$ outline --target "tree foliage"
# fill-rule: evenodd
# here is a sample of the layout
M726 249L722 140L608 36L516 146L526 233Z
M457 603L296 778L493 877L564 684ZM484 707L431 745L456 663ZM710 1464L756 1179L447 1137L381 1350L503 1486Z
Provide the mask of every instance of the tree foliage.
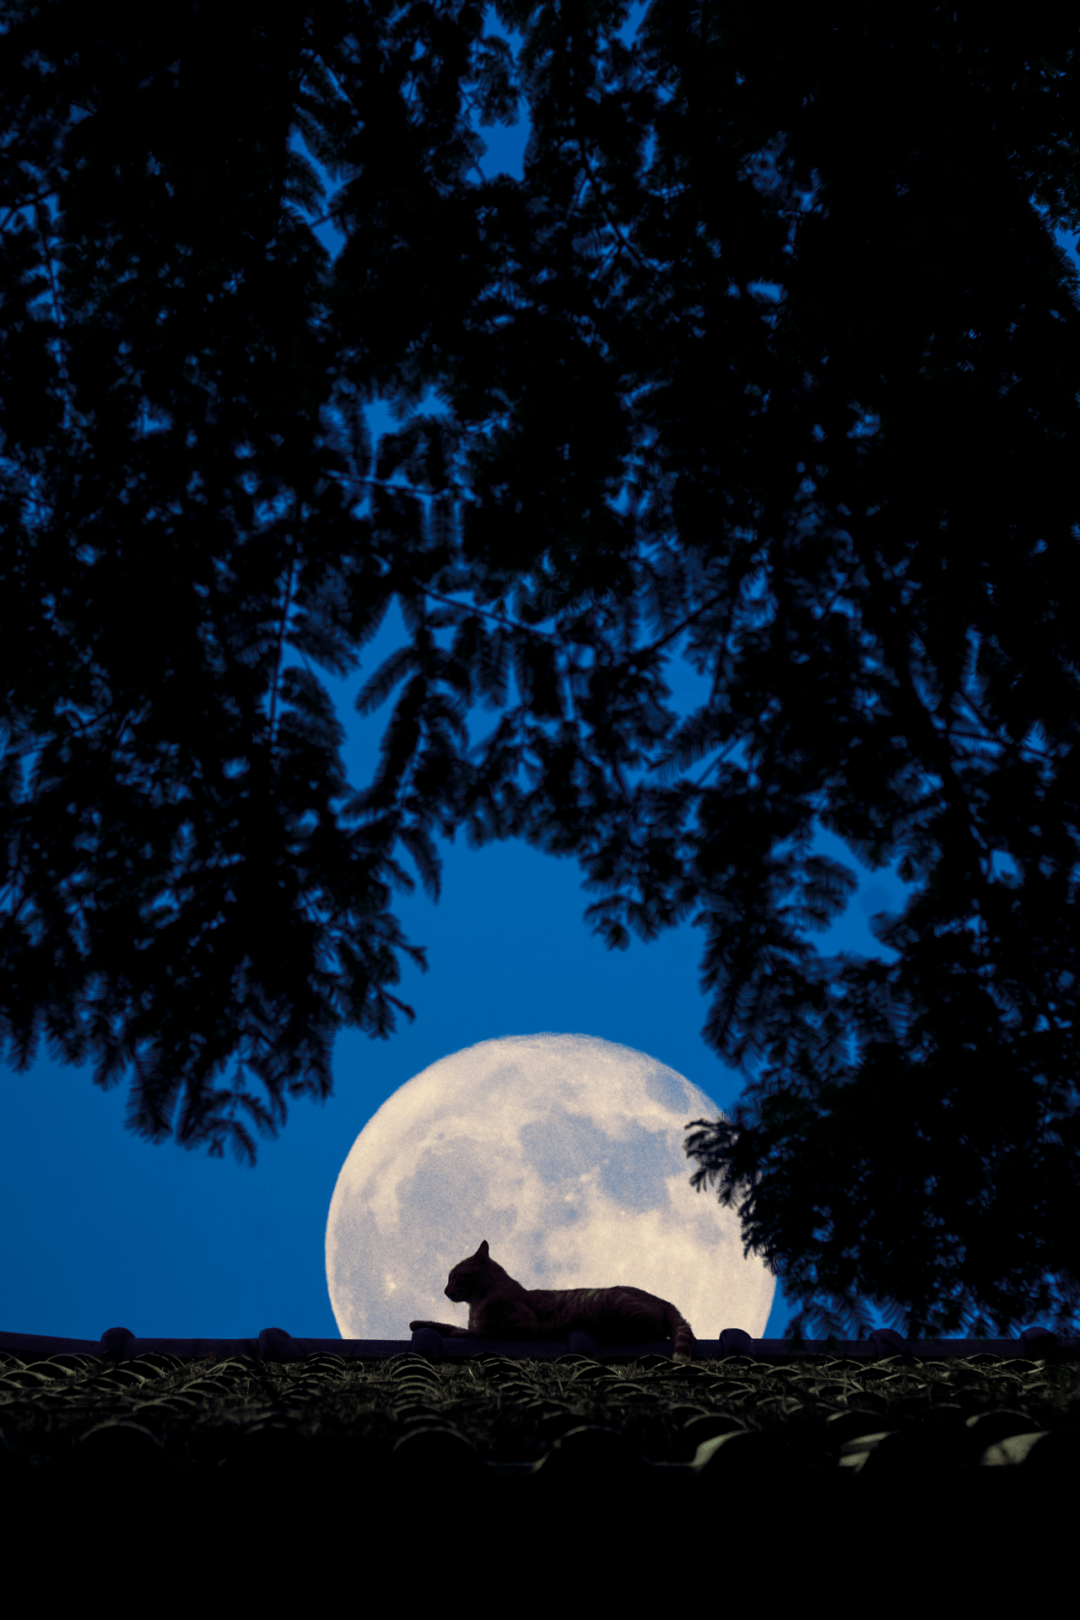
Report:
M1069 582L1077 565L1079 313L1075 275L1055 233L1079 229L1076 29L1061 21L918 4L898 14L682 3L653 5L628 46L620 0L548 0L493 8L525 41L516 63L472 3L203 8L103 19L57 0L12 7L0 45L2 268L4 811L3 1028L24 1065L42 1027L70 1059L94 1053L102 1083L134 1067L133 1124L160 1140L182 1095L179 1139L255 1152L237 1109L272 1130L288 1090L326 1095L333 1029L392 1030L402 937L389 907L405 851L436 892L435 832L522 839L578 858L596 899L586 915L613 948L690 918L702 930L708 1042L749 1078L734 1121L698 1122L686 1148L803 1308L791 1329L859 1330L872 1300L912 1332L1009 1331L1037 1312L1064 1327L1080 1302L1076 1065L1077 651ZM281 666L285 645L345 673L396 599L409 640L359 691L361 710L394 698L373 783L345 783L337 722L318 678ZM824 826L872 868L897 862L912 898L873 926L894 960L822 957L811 940L844 910L855 876L811 847ZM478 174L475 119L507 120L521 107L532 123L522 181ZM663 677L673 649L709 681L709 699L679 723ZM361 407L381 394L401 407L401 429L369 445ZM331 266L307 216L326 204L346 241ZM331 202L289 137L297 131L338 185ZM267 1088L269 1107L243 1088L245 1065ZM477 741L469 720L485 704L494 718Z

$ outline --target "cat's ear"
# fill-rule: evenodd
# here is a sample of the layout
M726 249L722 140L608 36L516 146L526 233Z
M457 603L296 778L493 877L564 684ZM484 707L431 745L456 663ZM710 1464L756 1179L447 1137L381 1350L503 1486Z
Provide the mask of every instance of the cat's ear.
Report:
M488 1259L488 1241L483 1240L477 1252L476 1258L483 1262Z

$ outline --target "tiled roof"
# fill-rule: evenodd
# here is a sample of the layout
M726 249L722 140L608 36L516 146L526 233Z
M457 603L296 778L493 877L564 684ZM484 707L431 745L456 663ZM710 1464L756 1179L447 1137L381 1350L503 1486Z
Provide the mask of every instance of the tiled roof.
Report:
M697 1340L692 1363L676 1363L666 1344L597 1346L586 1334L544 1344L449 1340L422 1329L409 1341L298 1341L276 1328L248 1340L141 1340L116 1328L94 1343L0 1333L0 1490L52 1478L251 1482L282 1474L294 1485L342 1472L352 1483L436 1477L441 1484L545 1494L584 1482L631 1484L698 1503L748 1480L955 1479L1002 1474L1074 1491L1080 1463L1080 1343L1032 1329L1018 1340L905 1342L893 1333L829 1348L808 1342L802 1350L730 1330L714 1341Z

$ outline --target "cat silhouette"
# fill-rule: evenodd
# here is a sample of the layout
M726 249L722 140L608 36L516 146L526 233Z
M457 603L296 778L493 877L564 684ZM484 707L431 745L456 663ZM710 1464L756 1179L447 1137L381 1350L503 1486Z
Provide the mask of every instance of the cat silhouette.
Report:
M429 1321L412 1320L410 1330L433 1328L445 1337L464 1338L546 1340L566 1338L570 1331L583 1330L607 1340L642 1341L673 1338L675 1360L691 1361L695 1339L691 1327L673 1304L643 1290L623 1285L606 1288L553 1290L526 1289L490 1257L488 1242L484 1239L475 1254L453 1266L444 1292L451 1301L469 1303L468 1327Z

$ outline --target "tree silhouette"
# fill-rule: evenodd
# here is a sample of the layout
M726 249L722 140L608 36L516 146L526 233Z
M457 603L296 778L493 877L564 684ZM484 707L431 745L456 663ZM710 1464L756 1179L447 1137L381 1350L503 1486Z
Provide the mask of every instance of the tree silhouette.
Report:
M1009 1330L1036 1312L1065 1327L1079 1302L1076 1085L1077 639L1069 595L1077 548L1078 307L1075 274L1054 233L1078 229L1076 42L1068 25L918 5L894 19L857 10L654 4L627 46L624 3L498 4L525 42L516 64L472 4L342 4L95 18L66 3L15 6L0 46L3 146L3 447L6 910L3 917L2 1027L23 1067L41 1030L106 1082L134 1068L132 1124L152 1139L177 1138L255 1156L240 1110L266 1131L284 1118L283 1091L327 1094L329 1041L343 1022L387 1035L404 941L389 907L405 851L437 893L436 832L519 838L577 858L597 899L586 914L611 947L690 918L703 929L709 1043L749 1078L734 1122L698 1122L686 1148L803 1307L790 1328L863 1329L873 1300L910 1331ZM281 667L286 645L344 674L396 599L409 639L358 693L362 712L396 695L372 784L346 784L333 709L314 674ZM914 891L903 913L873 923L896 961L822 957L807 936L836 920L856 885L850 870L810 849L823 826L872 867L894 862ZM507 120L523 100L532 123L522 181L477 176L474 120ZM325 205L315 172L289 142L296 130L339 186L328 206L346 241L332 266L305 216ZM678 723L663 678L672 648L711 680L708 701ZM361 407L382 394L408 418L373 448ZM470 747L466 716L486 703L490 732ZM269 1105L243 1088L245 1067L265 1085ZM448 408L418 408L433 383Z

